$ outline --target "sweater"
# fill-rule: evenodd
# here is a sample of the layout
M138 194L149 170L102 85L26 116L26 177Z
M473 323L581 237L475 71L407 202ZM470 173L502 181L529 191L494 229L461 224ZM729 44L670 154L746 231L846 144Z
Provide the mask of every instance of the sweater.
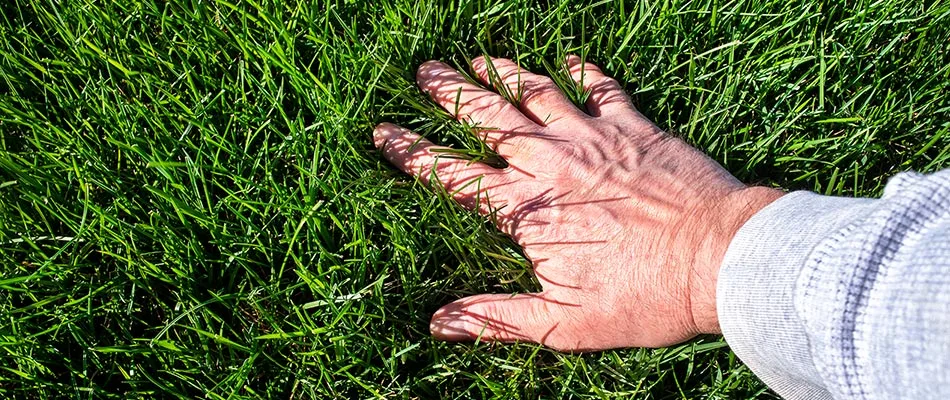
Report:
M786 399L950 399L950 169L929 175L902 173L890 179L880 199L829 197L807 192L794 192L786 195L757 212L738 230L724 257L717 284L717 309L724 338L738 357L773 390Z

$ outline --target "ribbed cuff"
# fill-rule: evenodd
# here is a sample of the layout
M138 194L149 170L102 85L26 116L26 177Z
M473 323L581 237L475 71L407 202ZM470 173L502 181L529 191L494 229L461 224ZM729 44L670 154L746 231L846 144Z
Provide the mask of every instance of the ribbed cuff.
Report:
M831 399L815 367L810 353L807 334L795 311L793 298L796 281L815 246L849 223L865 215L876 200L822 196L809 192L795 192L786 195L762 209L746 222L733 239L725 256L718 276L717 291L718 316L724 337L737 356L768 386L786 399Z

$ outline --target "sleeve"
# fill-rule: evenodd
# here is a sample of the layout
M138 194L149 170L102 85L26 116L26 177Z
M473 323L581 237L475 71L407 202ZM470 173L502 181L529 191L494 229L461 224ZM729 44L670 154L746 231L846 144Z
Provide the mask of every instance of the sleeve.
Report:
M732 350L763 381L785 399L950 399L950 169L932 175L898 174L888 183L883 197L877 200L830 197L807 192L791 192L758 212L736 234L724 258L717 285L717 309L723 333Z

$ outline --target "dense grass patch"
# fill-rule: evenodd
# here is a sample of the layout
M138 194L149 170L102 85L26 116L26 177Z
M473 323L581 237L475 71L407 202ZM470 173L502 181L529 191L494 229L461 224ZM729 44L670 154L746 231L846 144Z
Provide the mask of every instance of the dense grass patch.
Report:
M6 0L0 10L0 396L133 398L172 395L192 397L415 398L545 397L732 398L771 396L718 338L704 338L674 348L563 355L530 345L444 344L428 338L427 319L440 304L469 293L530 290L535 285L516 246L480 219L390 168L372 148L371 129L379 121L395 121L443 142L485 151L413 85L414 67L431 58L466 67L468 58L482 54L511 57L538 72L558 73L564 54L581 54L621 81L648 117L700 148L745 181L843 195L878 195L887 177L901 170L933 171L950 165L950 1L837 1L480 1L442 2L419 0L354 1L92 0Z

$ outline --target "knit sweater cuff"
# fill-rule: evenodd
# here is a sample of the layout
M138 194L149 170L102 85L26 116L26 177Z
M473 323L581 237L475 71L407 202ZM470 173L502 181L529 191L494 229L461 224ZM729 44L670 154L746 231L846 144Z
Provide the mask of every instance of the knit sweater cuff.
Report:
M866 213L875 200L823 196L808 192L795 192L784 196L761 210L746 222L733 239L724 258L717 282L717 300L718 316L724 337L738 357L771 388L786 399L831 399L816 369L809 348L808 338L802 322L795 312L793 295L797 280L811 252L818 243Z

